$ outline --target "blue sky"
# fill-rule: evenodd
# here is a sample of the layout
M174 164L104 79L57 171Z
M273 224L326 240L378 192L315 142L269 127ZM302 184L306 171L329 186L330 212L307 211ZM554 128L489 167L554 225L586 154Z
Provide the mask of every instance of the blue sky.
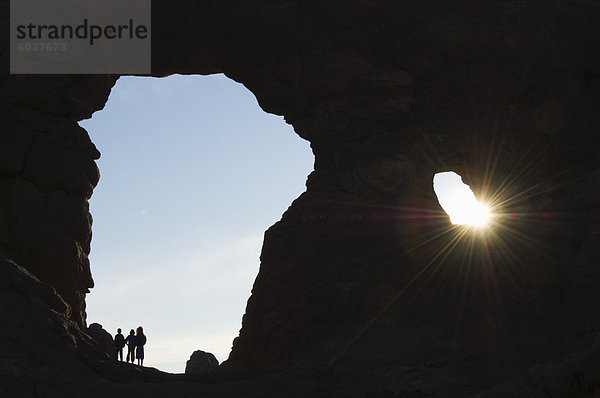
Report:
M213 352L221 362L228 356L233 338L237 336L248 297L259 266L259 259L264 231L278 220L294 199L304 192L306 178L313 169L314 159L308 142L297 136L281 117L268 114L260 109L254 96L243 86L221 75L201 76L173 76L163 78L121 77L113 89L104 109L95 113L92 118L81 122L102 154L98 164L102 177L90 201L90 210L94 218L92 248L90 260L96 286L87 297L88 323L98 322L114 335L118 327L126 331L142 324L148 336L145 365L172 372L183 372L186 361L195 349Z

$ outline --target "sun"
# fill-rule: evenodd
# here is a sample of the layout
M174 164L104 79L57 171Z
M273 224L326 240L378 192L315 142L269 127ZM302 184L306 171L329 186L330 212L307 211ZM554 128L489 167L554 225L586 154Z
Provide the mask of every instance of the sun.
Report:
M439 203L449 216L452 223L456 225L468 225L481 228L487 226L492 218L492 215L489 206L479 202L469 187L462 182L461 178L458 174L451 172L439 173L434 176L434 189L438 198Z
M470 201L461 201L453 205L453 212L450 216L452 224L466 225L464 224L480 227L487 226L491 218L491 215L489 207L476 201L474 202Z

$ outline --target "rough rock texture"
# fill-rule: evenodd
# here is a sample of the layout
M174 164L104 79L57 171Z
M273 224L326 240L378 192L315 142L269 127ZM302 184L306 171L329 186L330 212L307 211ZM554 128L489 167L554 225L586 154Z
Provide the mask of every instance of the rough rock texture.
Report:
M193 352L189 359L186 363L185 374L187 375L208 374L212 373L216 371L219 365L219 363L214 354L198 350Z
M84 130L75 123L72 116L56 110L45 110L41 104L4 103L0 116L2 122L0 154L0 239L3 248L20 264L24 264L38 278L54 287L69 306L71 318L82 328L85 323L85 294L94 286L87 255L90 249L92 219L88 209L88 200L99 178L98 170L94 161L100 155ZM64 77L51 80L38 77L4 77L0 82L0 91L4 100L18 101L18 94L25 96L28 91L33 93L39 89L27 88L37 82L47 89L48 101L55 97L71 79ZM107 91L115 80L103 77L98 80L108 82L101 86ZM64 94L74 99L90 88L79 87L82 93L70 92ZM30 108L40 106L44 111ZM83 117L91 113L78 115Z
M113 339L111 334L104 329L100 324L96 323L92 323L86 328L85 332L94 340L97 350L103 353L105 353L108 357L116 359L116 353Z
M600 6L585 0L416 1L378 0L322 1L180 1L153 2L153 75L223 73L250 88L265 111L283 116L313 148L316 168L307 181L307 190L265 235L260 268L233 351L219 379L184 380L142 371L131 385L114 384L122 376L96 354L81 354L90 344L85 333L85 293L93 286L88 259L92 223L86 204L99 177L95 162L99 154L77 122L102 107L117 76L9 76L6 38L0 45L0 229L1 267L2 309L0 367L2 390L56 397L71 388L82 396L131 396L132 390L152 396L198 393L207 396L277 396L592 397L600 391L598 346L600 299L600 169L598 152L600 116ZM480 197L497 205L497 225L481 235L450 226L431 189L434 172L456 170ZM2 26L8 25L8 3L0 7ZM83 377L91 381L84 386L73 385Z

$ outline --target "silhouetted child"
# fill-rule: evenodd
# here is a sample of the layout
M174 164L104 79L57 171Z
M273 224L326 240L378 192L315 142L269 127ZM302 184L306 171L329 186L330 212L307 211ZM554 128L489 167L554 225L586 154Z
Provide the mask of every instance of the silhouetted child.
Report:
M115 355L117 360L123 361L123 348L125 345L125 339L122 333L120 328L117 328L117 333L114 338Z
M129 334L125 340L126 343L128 348L128 352L127 355L126 360L128 363L131 357L131 363L134 363L135 357L135 351L137 343L137 338L133 329L131 329Z
M139 366L143 366L144 353L144 346L146 343L147 339L145 335L144 334L143 329L140 325L137 329L136 340L136 357L138 360L138 364Z

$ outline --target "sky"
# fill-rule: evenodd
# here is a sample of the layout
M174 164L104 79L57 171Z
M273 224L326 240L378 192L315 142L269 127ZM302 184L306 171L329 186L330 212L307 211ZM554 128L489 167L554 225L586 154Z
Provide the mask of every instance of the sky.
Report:
M482 227L488 224L491 218L490 210L487 205L478 202L470 187L462 182L461 176L454 172L442 172L435 175L433 181L433 186L441 206L450 217L452 224L468 224Z
M300 138L282 118L262 111L253 94L242 85L221 75L201 76L174 75L166 78L121 77L112 90L105 108L81 123L103 156L97 161L102 177L90 201L90 211L94 220L90 262L96 286L87 297L87 323L100 322L113 336L120 327L125 334L141 325L148 337L144 365L175 373L183 372L192 352L199 349L213 353L220 362L228 357L233 339L238 335L247 300L257 273L264 231L279 220L289 206L305 189L306 178L313 169L314 159L308 142Z
M222 75L200 76L173 75L165 78L121 77L113 88L105 108L79 124L87 130L102 155L98 162L101 178L90 201L90 210L94 219L90 263L96 285L86 299L88 324L98 322L113 335L119 327L126 336L129 330L143 325L147 338L144 365L175 373L182 373L192 352L199 349L214 353L220 363L226 359L241 326L241 319L257 273L264 232L279 219L292 202L304 191L307 177L313 169L314 158L308 142L300 138L282 118L262 111L252 93L243 86ZM434 187L446 212L451 207L443 197L453 198L463 212L473 209L474 196L455 173L438 173L434 179Z

